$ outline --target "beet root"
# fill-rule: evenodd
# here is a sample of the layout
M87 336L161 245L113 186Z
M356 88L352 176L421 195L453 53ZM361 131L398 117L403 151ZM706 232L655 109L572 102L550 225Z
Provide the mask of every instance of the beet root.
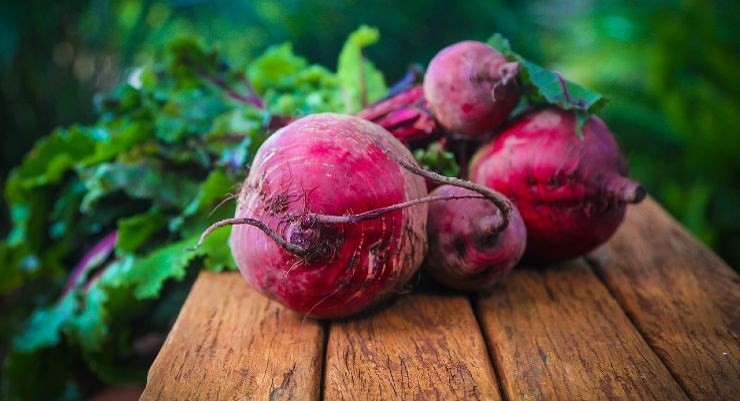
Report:
M360 312L402 289L417 270L427 249L426 225L427 204L395 210L346 223L346 218L426 196L424 180L403 168L384 152L389 151L400 159L415 164L409 151L383 128L356 117L325 113L301 118L276 132L260 148L240 193L235 219L245 224L233 223L230 243L234 259L247 282L264 294L305 315L322 318L342 317Z
M645 197L645 191L639 184L627 178L627 165L611 132L599 118L591 116L583 127L583 138L577 137L575 113L553 108L548 108L525 115L503 130L498 137L478 151L471 161L470 172L471 180L497 190L512 200L519 210L527 228L527 249L524 258L538 262L561 261L581 255L595 248L610 238L624 219L626 203L637 203Z
M424 266L426 271L442 284L455 289L470 291L476 291L488 289L513 269L521 258L526 247L526 230L523 221L516 208L512 208L507 227L499 232L496 228L500 226L502 215L492 202L484 199L461 199L429 203L428 225L429 251ZM470 190L443 184L434 190L431 195L448 197L477 194Z
M431 61L425 74L423 84L425 97L436 119L448 130L472 138L477 138L488 133L502 123L518 103L520 92L516 79L519 69L519 62L508 62L501 53L484 43L475 41L462 41L447 47L439 52Z

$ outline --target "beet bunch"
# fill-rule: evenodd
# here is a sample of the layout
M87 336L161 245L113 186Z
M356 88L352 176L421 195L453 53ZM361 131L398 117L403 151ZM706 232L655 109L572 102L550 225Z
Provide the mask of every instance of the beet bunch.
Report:
M223 225L234 225L230 242L233 256L246 281L266 295L303 314L321 318L341 317L357 313L403 290L426 256L425 271L445 286L468 291L489 290L524 258L537 263L557 262L580 256L606 242L622 222L627 204L640 202L645 196L644 188L627 177L627 165L612 132L593 114L600 97L573 98L571 90L582 94L584 90L506 50L502 52L483 42L463 41L443 49L432 59L421 82L409 82L406 87L350 116L328 113L284 120L289 123L270 137L259 150L239 195L236 217L213 225L204 235ZM454 178L421 167L408 148L421 160L451 158L460 166ZM561 93L542 83L542 75L561 86Z

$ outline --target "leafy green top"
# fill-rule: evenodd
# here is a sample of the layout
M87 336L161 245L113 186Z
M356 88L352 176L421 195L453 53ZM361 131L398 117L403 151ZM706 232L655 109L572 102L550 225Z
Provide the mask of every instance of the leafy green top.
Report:
M227 243L229 229L215 231L197 251L185 252L209 224L234 214L234 202L219 203L238 189L253 155L269 133L271 119L276 115L294 116L326 111L353 112L387 93L383 76L362 54L362 48L378 41L378 30L363 26L350 36L339 58L337 73L295 55L289 44L272 47L243 68L234 68L214 49L208 49L192 37L172 41L160 63L139 68L123 84L96 100L100 119L93 125L58 129L40 142L7 179L5 193L11 212L12 231L0 245L0 294L10 300L0 320L1 334L16 333L4 369L5 380L1 399L57 399L62 394L79 394L77 369L60 369L47 386L37 386L21 377L40 377L50 354L65 356L52 363L84 365L108 383L143 379L147 365L137 365L136 341L164 330L177 311L194 273L188 267L196 265L215 271L235 268Z
M578 126L579 134L582 134L582 126L588 116L597 112L608 102L607 98L600 94L563 78L560 73L546 69L526 59L512 50L509 41L497 32L486 42L503 54L507 59L520 62L519 82L524 88L524 94L525 100L532 104L544 104L555 105L563 109L575 111L578 118Z

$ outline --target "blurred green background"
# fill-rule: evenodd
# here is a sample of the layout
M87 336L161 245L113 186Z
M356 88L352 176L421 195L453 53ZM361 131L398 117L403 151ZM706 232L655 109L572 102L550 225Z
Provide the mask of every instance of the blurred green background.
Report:
M292 41L296 53L332 68L346 35L362 23L378 27L383 36L367 53L391 83L402 76L410 62L427 63L438 49L460 39L485 39L496 30L509 37L515 50L534 61L562 72L567 78L607 94L612 100L601 114L619 138L628 157L633 173L673 215L735 267L740 265L740 79L740 44L733 29L740 18L740 8L732 1L553 1L519 2L471 0L458 5L415 0L396 2L348 0L299 1L235 0L114 0L27 0L0 4L0 153L0 178L4 180L10 168L17 164L37 139L58 125L94 122L93 98L125 77L132 67L150 61L168 40L182 34L197 34L219 45L235 64L244 64L270 44ZM7 210L2 210L0 221L3 233L7 228Z

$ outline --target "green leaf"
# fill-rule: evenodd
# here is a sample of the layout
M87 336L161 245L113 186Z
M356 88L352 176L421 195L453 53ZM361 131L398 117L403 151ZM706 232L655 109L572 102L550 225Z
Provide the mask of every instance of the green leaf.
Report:
M186 269L190 262L197 257L202 256L202 250L189 250L197 241L198 237L192 237L172 243L157 250L142 258L133 259L133 262L121 269L118 279L118 284L132 287L136 299L144 299L156 297L166 281L172 279L181 280L185 277Z
M147 122L127 120L116 121L117 124L111 124L99 130L94 152L90 155L82 160L80 164L84 166L88 166L107 161L129 150L134 146L147 140L152 138L154 133L151 123Z
M83 211L91 210L101 198L115 191L122 191L134 199L147 199L164 208L171 207L184 208L197 191L197 183L177 172L166 170L156 162L136 164L105 163L81 171L80 174L88 191L84 196L81 207Z
M43 308L38 310L33 313L24 331L13 340L14 348L21 351L28 352L52 346L59 344L61 337L61 331L72 318L78 307L78 302L73 292L70 292L60 300L50 307Z
M597 111L606 104L607 100L603 95L566 80L557 72L551 71L537 65L522 58L520 61L522 69L520 72L521 80L525 86L532 86L535 92L529 95L538 98L542 98L549 104L556 105L563 109L581 111L592 113Z
M225 199L230 195L234 195L238 189L236 185L237 181L232 178L221 169L218 169L211 172L203 183L201 184L196 197L185 209L183 213L184 216L191 216L198 212L202 211Z
M85 186L75 177L59 191L59 193L56 198L56 202L49 216L51 223L48 229L49 237L55 240L69 240L75 230L75 226L80 222L77 219L77 215L82 198L85 192Z
M344 100L346 113L356 113L366 105L380 99L386 95L387 89L382 73L376 69L372 63L366 59L362 49L377 42L380 36L377 29L363 25L351 34L345 43L338 60L337 74Z
M5 242L1 242L0 245L0 294L6 294L17 288L23 283L24 275L22 271L18 267L20 260L20 254L24 252L16 247L12 246Z
M2 374L2 392L0 392L0 398L7 401L48 400L70 401L84 398L79 385L73 381L75 375L80 375L77 366L78 360L72 349L60 347L52 349L45 349L32 352L9 351L5 359Z
M10 205L23 203L26 192L38 187L59 183L67 172L81 160L92 152L95 146L95 141L89 130L78 127L74 127L67 129L58 129L49 136L40 140L24 160L22 164L12 171L7 182L5 196Z
M124 256L113 261L104 266L97 276L90 279L86 288L77 292L81 305L76 314L71 318L64 331L79 344L82 349L89 353L105 351L104 347L121 334L121 326L127 326L127 322L139 315L144 309L145 305L134 298L130 284L124 278L124 273L130 269L136 259L132 256Z
M106 338L110 333L108 322L110 316L105 304L108 300L108 289L102 285L100 280L96 280L83 295L84 304L78 314L71 318L67 330L71 335L75 337L82 348L91 351L96 351L100 349Z
M415 159L424 167L446 176L453 177L457 176L460 170L453 153L446 151L442 145L438 142L433 142L425 149L416 149L413 153Z
M278 46L271 46L259 57L252 62L248 69L248 75L255 90L259 93L263 93L269 88L294 88L296 75L306 67L307 63L305 59L294 54L290 43L286 43Z
M497 50L501 53L506 57L510 59L519 56L512 52L509 40L500 33L495 33L488 39L487 43L492 47Z
M149 212L118 220L118 238L116 242L116 248L124 252L133 253L144 245L148 243L152 235L163 229L166 225L167 221L166 217L160 212L156 210L150 210Z
M251 64L248 69L250 80L257 92L262 94L269 110L274 113L284 115L301 115L325 111L336 111L343 105L337 79L327 68L316 65L308 65L305 59L294 55L291 44L271 47Z
M198 250L205 256L204 260L204 264L207 269L213 271L232 270L236 270L236 264L232 256L229 241L231 231L231 227L224 227L214 232L208 236Z
M190 88L186 90L177 91L173 93L159 111L159 115L155 122L155 137L165 143L175 143L184 139L189 136L200 136L209 131L214 118L227 110L227 106L220 97L210 95L202 88Z
M168 67L169 71L176 80L178 87L182 87L187 88L201 85L202 75L214 72L218 67L220 60L218 51L214 50L207 50L201 41L195 37L190 36L188 37L181 37L174 40L168 45L168 52L169 62Z
M599 111L608 101L606 97L599 93L585 88L562 77L560 73L546 69L526 59L512 50L508 40L497 32L486 42L499 51L510 60L519 62L520 68L518 79L524 90L524 96L531 104L541 104L554 105L566 110L574 110L577 115L577 129L579 136L582 136L583 125L590 115Z

